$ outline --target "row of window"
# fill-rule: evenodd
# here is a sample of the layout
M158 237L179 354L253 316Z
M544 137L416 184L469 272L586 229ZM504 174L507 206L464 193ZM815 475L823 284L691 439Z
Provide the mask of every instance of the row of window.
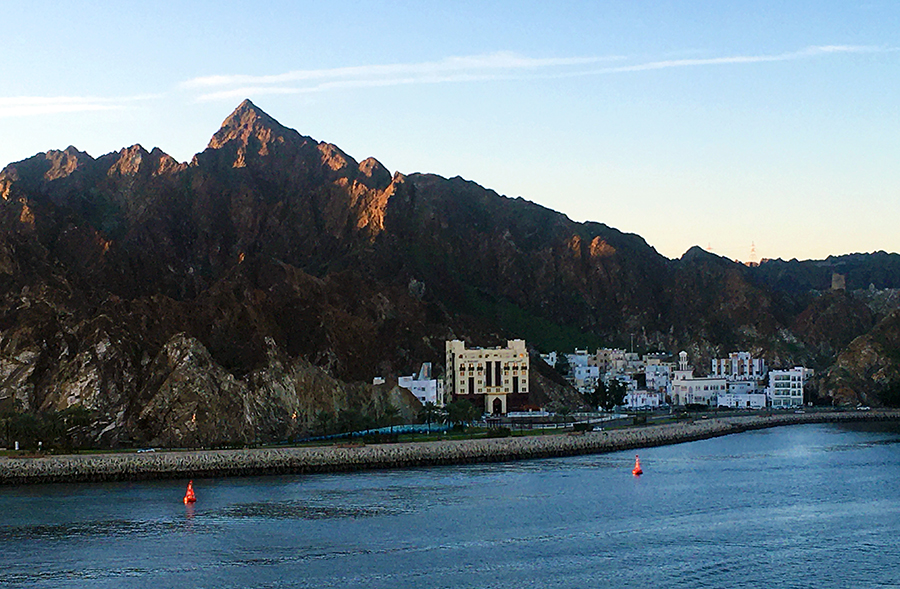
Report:
M475 371L482 372L484 369L484 365L480 364L476 366L472 365L460 365L460 371L464 372L469 371ZM525 370L528 368L525 366L514 365L511 367L507 365L503 366L503 370L507 371L511 369L514 370Z

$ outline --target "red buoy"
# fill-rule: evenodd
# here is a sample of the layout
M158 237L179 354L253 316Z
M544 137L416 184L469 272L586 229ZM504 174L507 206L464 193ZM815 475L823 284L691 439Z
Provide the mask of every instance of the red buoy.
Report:
M188 484L187 488L186 493L183 500L184 504L191 504L197 501L194 492L192 484L192 479Z
M640 463L638 455L636 455L635 461L635 465L632 471L633 475L636 476L640 476L643 472Z

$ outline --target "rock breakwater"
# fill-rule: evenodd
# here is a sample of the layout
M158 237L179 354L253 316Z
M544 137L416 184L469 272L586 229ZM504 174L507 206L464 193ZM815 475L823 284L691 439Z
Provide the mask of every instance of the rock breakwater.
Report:
M715 418L575 434L370 445L343 445L316 447L183 451L50 456L33 458L0 458L0 484L19 484L65 482L85 482L317 473L491 462L602 453L693 441L770 427L807 423L900 420L900 411L867 411L863 412L824 412Z

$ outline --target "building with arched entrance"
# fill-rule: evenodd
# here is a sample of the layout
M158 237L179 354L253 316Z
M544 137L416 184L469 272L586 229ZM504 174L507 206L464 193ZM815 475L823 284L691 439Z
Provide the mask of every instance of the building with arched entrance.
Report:
M464 342L458 340L446 341L446 350L445 391L451 396L452 400L465 399L473 403L484 413L492 415L504 415L511 411L518 411L527 404L528 396L529 359L524 340L509 340L506 347L467 349Z

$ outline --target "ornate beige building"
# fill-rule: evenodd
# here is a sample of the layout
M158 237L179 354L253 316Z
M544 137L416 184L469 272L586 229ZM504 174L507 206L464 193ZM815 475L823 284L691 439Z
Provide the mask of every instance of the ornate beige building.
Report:
M477 348L467 349L464 342L458 340L446 341L446 373L445 391L454 399L467 399L488 414L505 414L512 410L520 409L528 402L528 383L529 359L524 340L508 340L506 348Z

